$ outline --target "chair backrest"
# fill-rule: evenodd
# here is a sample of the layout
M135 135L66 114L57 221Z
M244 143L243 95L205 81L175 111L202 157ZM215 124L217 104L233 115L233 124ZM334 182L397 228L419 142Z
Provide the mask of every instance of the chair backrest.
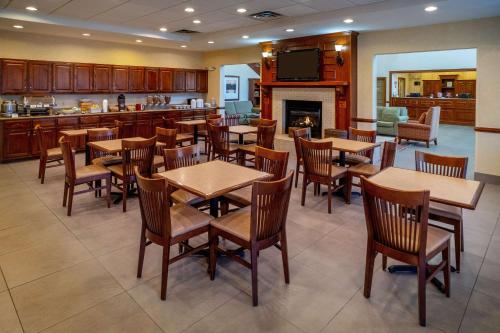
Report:
M428 111L427 110L427 115L425 119L425 124L430 126L430 130L429 139L432 140L438 137L438 133L440 117L440 112L441 108L440 106L436 106L434 107L430 107Z
M47 139L42 127L38 123L35 127L36 135L39 148L40 152L40 157L47 157L47 148L48 150L47 143Z
M420 151L415 151L415 167L417 171L419 171L446 176L460 178L466 178L467 169L468 161L468 157L462 157L446 156L427 153Z
M213 148L213 152L218 155L219 159L225 156L230 144L230 140L229 127L227 126L215 126L209 123L208 127L210 128L209 130L211 142Z
M220 114L208 114L206 119L215 119L222 118L222 115Z
M256 169L273 175L272 181L281 179L286 176L289 153L284 151L277 151L261 147L256 145L255 150L255 167Z
M349 139L363 142L374 143L376 142L376 130L363 130L350 127L349 130ZM370 149L359 153L356 154L358 155L365 156L373 160L374 149Z
M65 167L65 176L67 181L74 181L76 178L75 156L75 152L73 151L71 146L71 142L63 136L59 139L59 144L61 148L62 153Z
M116 128L118 128L118 138L123 138L124 132L124 123L122 121L116 120L114 121L115 127Z
M152 175L154 155L156 146L156 137L142 140L128 140L126 139L122 140L122 157L123 177L134 177L134 167L138 167L139 172L143 175L150 177Z
M304 171L311 180L327 177L331 177L332 171L332 159L333 155L332 142L324 142L310 141L300 138L300 144L302 155Z
M227 126L235 126L239 125L240 114L228 114L223 118L224 120L224 125Z
M207 119L207 124L211 124L216 126L220 126L223 125L224 119L221 117L217 117L219 118L211 118Z
M290 198L293 175L292 171L288 176L280 180L268 182L264 182L258 181L253 183L252 192L251 222L250 231L250 237L252 242L265 240L277 236L286 226L287 215Z
M265 148L272 149L274 148L274 139L276 130L276 126L275 125L267 126L261 125L259 124L257 128L257 146L260 146Z
M382 170L388 167L390 167L394 166L395 159L396 155L397 146L397 142L393 141L385 141L384 144L382 155L380 170Z
M348 137L348 132L345 130L329 128L324 130L324 137L327 138L336 138L347 139Z
M268 126L276 126L277 124L277 120L273 120L261 118L259 120L259 124L257 125Z
M162 178L156 179L152 179L144 177L137 166L134 169L135 178L137 182L141 214L143 226L149 234L152 234L156 241L167 241L171 234L170 206L168 200L167 184L166 180ZM147 235L149 239L152 236Z
M164 146L162 145L161 149L171 149L176 147L176 142L177 130L175 129L164 128L160 127L156 127L156 135L157 141L164 144Z
M177 129L177 127L175 119L173 118L162 117L164 125L164 128L171 129Z
M120 128L116 127L111 129L87 129L88 138L88 142L102 141L109 140L114 140L119 138L119 129ZM111 154L98 150L94 149L90 147L90 160L101 157L110 155Z
M302 129L298 129L292 130L292 133L294 141L297 163L302 157L302 153L300 145L300 138L304 139L305 140L310 140L311 138L311 132L310 128L300 128Z
M361 185L363 196L364 208L369 242L375 242L385 247L404 253L425 255L427 235L429 200L430 194L429 190L417 191L401 191L376 185L364 177L361 177Z
M191 145L189 146L182 147L171 149L164 149L163 152L165 168L167 170L178 169L176 168L191 166L199 163L199 147L195 145Z

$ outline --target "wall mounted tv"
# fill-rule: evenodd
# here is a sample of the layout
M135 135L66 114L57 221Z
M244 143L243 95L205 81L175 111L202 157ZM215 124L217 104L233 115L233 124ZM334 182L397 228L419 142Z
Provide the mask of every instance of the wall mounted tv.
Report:
M278 52L277 57L277 81L320 81L320 49L315 48L313 49L309 49L289 51Z

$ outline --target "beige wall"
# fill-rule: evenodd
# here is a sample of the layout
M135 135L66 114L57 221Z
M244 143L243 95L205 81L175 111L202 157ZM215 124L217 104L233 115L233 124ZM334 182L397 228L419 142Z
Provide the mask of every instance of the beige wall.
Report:
M202 53L151 47L130 45L99 41L49 36L16 32L1 31L0 36L0 57L7 58L32 59L41 60L62 61L127 65L170 67L185 68L203 68Z
M500 128L500 109L498 105L498 87L500 87L500 67L497 62L500 57L500 17L412 28L365 33L359 35L358 44L358 118L376 118L376 88L375 84L376 74L373 69L375 55L394 53L442 50L469 48L477 48L477 105L476 126ZM476 159L475 164L476 172L500 176L500 155L497 150L500 145L500 135L476 132Z
M219 106L220 88L220 67L224 65L251 63L260 62L261 58L261 48L257 45L248 47L224 50L203 53L203 61L204 67L215 67L215 70L209 71L208 82L209 92L207 96L210 100L213 96L216 100Z

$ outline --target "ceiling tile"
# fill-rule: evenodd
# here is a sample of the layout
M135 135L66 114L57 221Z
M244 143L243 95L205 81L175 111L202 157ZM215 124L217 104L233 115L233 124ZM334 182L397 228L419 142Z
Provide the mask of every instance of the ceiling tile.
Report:
M295 5L296 3L292 1L288 0L276 0L272 1L264 0L252 0L246 2L224 8L223 11L229 13L234 14L238 8L243 8L248 9L246 13L241 16L245 16L253 14L265 10L276 10L274 9Z
M349 7L353 7L354 5L350 2L347 0L294 0L297 2L303 3L302 4L320 11L325 11L336 10Z
M40 0L36 1L28 0L15 0L11 1L7 8L12 9L24 9L28 6L34 6L38 9L38 13L49 13L54 10L68 2L68 0ZM4 2L9 3L9 0Z
M107 1L99 0L72 0L65 5L61 7L54 12L55 15L68 17L71 18L87 19L88 18L99 14L103 12L111 9L123 3L127 2L127 0L105 0Z
M128 2L97 15L90 19L102 22L113 22L122 23L126 24L126 21L135 19L143 17L149 14L154 13L157 9L151 7Z
M300 16L317 13L320 11L313 8L298 4L295 5L289 6L277 9L276 11L285 16L292 16L290 17L296 16Z

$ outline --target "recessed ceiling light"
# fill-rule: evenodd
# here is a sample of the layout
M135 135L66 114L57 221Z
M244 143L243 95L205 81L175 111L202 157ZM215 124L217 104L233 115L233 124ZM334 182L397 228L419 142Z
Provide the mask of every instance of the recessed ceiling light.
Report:
M25 8L26 10L31 11L35 11L39 10L35 7L33 6L29 6Z
M343 22L347 24L350 24L354 22L355 21L351 18L345 18Z
M436 6L429 6L425 8L425 11L428 12L433 12L437 10L439 8Z
M189 12L190 13L194 12L194 9L190 7L186 7L188 8L185 8L185 12Z
M288 28L284 30L287 32L292 32L296 31L292 28Z
M214 44L216 42L212 41L208 41L208 44Z
M200 24L201 22L201 20L197 19L193 20L193 23L196 24Z
M247 12L247 9L243 8L238 8L237 11L239 13L243 13Z
M82 36L88 37L92 35L89 33L82 33Z
M18 29L22 29L25 28L21 25L13 25L14 28Z
M243 39L247 39L250 37L247 35L243 35L242 37Z
M140 39L139 39L134 40L138 43L142 43L143 41Z
M162 32L166 32L167 30L167 28L165 27L161 27L158 29Z
M187 48L187 45L181 45L181 48Z

